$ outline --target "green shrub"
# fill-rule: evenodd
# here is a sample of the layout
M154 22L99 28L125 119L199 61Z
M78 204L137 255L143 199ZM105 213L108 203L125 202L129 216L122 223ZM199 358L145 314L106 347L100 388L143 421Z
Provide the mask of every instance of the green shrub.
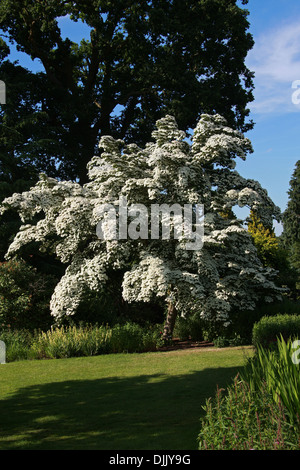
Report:
M246 344L246 340L242 338L239 334L234 334L234 333L230 336L219 336L213 340L214 346L220 348L224 347L237 346L241 346Z
M113 353L126 353L156 351L162 344L162 329L161 325L149 325L142 327L136 324L129 322L123 325L116 325L112 327L105 325L100 326L96 325L67 326L55 327L46 331L35 331L34 333L24 330L3 330L0 334L0 339L5 342L7 350L7 362L23 359L64 358L84 356L90 356Z
M155 351L160 347L164 345L164 341L162 337L162 333L163 327L158 324L154 325L150 324L144 326L142 331L143 331L142 335L143 351L146 352L151 351Z
M144 327L134 323L128 322L123 325L116 325L111 328L107 344L108 353L121 353L126 352L130 353L152 351L156 350L160 344L161 338L159 331L161 328L148 325Z
M300 316L296 315L280 314L275 316L269 317L265 316L258 322L253 326L252 341L254 346L258 348L258 345L265 347L271 348L277 345L277 339L281 336L286 340L290 339L288 338L300 337Z
M15 330L5 329L0 332L0 340L5 342L6 348L6 358L7 362L11 362L17 360L30 359L33 355L31 351L31 346L35 335L27 330Z
M189 317L184 318L182 317L178 317L175 326L173 333L173 338L178 338L183 341L187 340L198 341L203 341L204 337L203 336L203 322L197 315Z
M131 323L127 323L123 325L115 325L114 327L104 326L74 326L55 328L46 332L42 332L35 337L31 347L34 356L40 358L63 358L81 356L90 356L109 353L140 352L153 351L158 348L161 336L158 327L142 327L136 324Z
M51 318L49 305L51 296L56 282L53 277L39 273L32 267L24 261L20 259L15 259L0 263L0 324L2 328L21 329L31 330L48 328L51 324Z
M265 316L271 317L280 314L295 314L300 315L300 302L296 302L284 296L281 302L261 303L256 306L254 310L243 310L241 311L235 310L230 313L230 324L225 328L221 325L213 325L209 324L203 328L207 339L210 341L215 341L219 336L227 339L235 338L235 334L241 338L244 345L252 345L252 336L254 324L260 321Z
M136 324L127 323L124 325L116 325L112 328L111 333L109 344L109 348L112 353L133 352L139 352L143 348L142 341L142 328Z
M63 358L83 356L90 356L102 354L108 352L108 340L110 337L111 331L109 327L101 326L100 327L96 326L90 327L91 326L81 327L70 326L66 327L54 328L46 332L43 332L36 336L31 348L34 352L34 355L39 358Z
M236 377L233 384L222 394L223 390L218 390L216 396L212 399L208 399L204 407L205 416L200 419L201 425L198 441L199 450L300 450L299 435L299 429L295 429L287 420L284 408L280 403L275 403L266 389L262 387L258 393L253 393L246 382Z

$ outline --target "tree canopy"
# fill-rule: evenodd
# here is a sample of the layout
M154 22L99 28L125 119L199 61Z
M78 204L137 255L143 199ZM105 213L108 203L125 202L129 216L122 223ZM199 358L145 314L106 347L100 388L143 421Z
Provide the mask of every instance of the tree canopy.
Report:
M100 139L101 157L94 156L88 164L89 181L83 185L76 182L58 180L42 174L37 184L29 191L13 195L2 203L2 214L8 209L15 210L20 214L23 224L8 251L7 258L22 252L23 247L34 242L43 250L54 253L66 266L66 270L56 287L51 302L52 315L58 320L75 313L86 292L102 292L110 276L121 271L122 297L129 302L149 302L159 298L168 308L165 337L171 333L177 313L188 315L195 312L204 318L225 323L229 321L231 309L252 310L261 299L267 302L279 297L283 290L274 283L276 273L261 262L251 237L241 220L229 215L236 205L250 207L267 226L275 219L280 220L280 211L257 181L245 179L235 169L236 157L245 159L247 153L252 151L251 143L240 131L230 128L221 116L203 114L194 130L191 144L173 117L168 115L158 121L151 140L143 148L106 135ZM128 204L143 205L150 210L155 204L172 206L175 202L181 206L200 204L205 206L203 244L196 249L187 249L187 238L184 230L179 236L165 239L161 236L142 236L141 220L132 213L127 214L128 220L134 223L135 237L129 237L129 228L125 235L112 238L97 235L98 223L105 223L106 212L98 210L108 204L114 205L119 221L121 217L120 197L127 198Z
M236 0L125 0L81 0L73 2L62 0L2 0L0 6L0 27L3 32L0 44L0 75L7 85L7 105L1 109L1 158L16 168L20 160L29 170L33 167L51 176L87 182L87 164L96 152L99 139L102 135L108 135L141 145L149 141L156 121L168 113L176 116L179 126L186 131L194 127L202 113L218 113L224 116L232 127L244 131L252 127L252 122L247 120L249 113L247 106L252 99L253 75L245 65L246 55L253 45L246 10L238 6ZM75 42L63 35L58 24L61 17L73 22L83 23L90 28L90 38ZM16 44L18 50L39 61L43 70L35 73L7 60L10 43Z

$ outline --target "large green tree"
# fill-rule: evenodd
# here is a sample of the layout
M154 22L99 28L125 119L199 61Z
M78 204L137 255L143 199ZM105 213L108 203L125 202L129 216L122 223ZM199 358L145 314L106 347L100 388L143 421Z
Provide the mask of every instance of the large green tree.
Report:
M283 224L284 228L283 235L283 240L285 245L289 252L292 265L295 267L298 272L298 281L300 277L300 160L297 160L293 174L290 181L290 187L288 193L289 197L287 207L283 215Z
M0 201L17 191L29 189L32 184L36 182L38 172L47 166L45 160L47 156L44 148L44 156L38 151L41 115L38 112L39 97L37 92L37 76L31 72L16 64L5 60L9 52L9 48L0 37L0 59L1 79L6 85L9 90L9 98L5 105L0 106ZM13 213L8 212L3 219L0 228L0 257L2 257L7 248L10 238L19 228L19 221ZM45 147L42 140L40 148Z
M31 72L1 56L0 77L7 82L7 104L1 111L1 130L2 146L1 158L14 165L20 160L26 167L44 171L50 176L74 180L78 178L82 184L87 181L86 165L97 151L98 139L105 134L142 145L149 140L156 120L168 113L175 115L180 127L186 130L193 128L202 113L218 113L224 116L232 127L245 132L254 124L247 121L249 115L248 104L252 99L253 75L245 65L245 57L254 44L248 28L247 10L237 5L237 0L85 0L71 2L60 0L2 0L0 4L0 27L5 42L0 43L6 57L9 42L16 44L19 50L40 61L43 71L38 73ZM76 43L62 35L58 19L66 16L73 22L82 22L90 28L90 38Z

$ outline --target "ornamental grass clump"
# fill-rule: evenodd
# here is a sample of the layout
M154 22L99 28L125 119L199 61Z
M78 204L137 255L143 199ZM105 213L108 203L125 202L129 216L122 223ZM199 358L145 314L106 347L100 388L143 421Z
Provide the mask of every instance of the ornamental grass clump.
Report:
M112 327L105 325L98 326L94 325L61 327L57 327L47 331L39 333L35 338L31 346L31 351L33 356L39 358L63 358L85 356L93 356L102 354L117 353L127 353L153 351L157 350L160 344L161 338L158 327L152 326L142 327L133 323L128 322L123 325L116 325Z
M111 332L110 328L105 326L95 327L80 327L71 326L65 327L55 328L46 332L40 333L35 339L32 348L35 353L36 357L43 358L63 358L83 356L89 356L102 354L108 352L107 344L110 338Z

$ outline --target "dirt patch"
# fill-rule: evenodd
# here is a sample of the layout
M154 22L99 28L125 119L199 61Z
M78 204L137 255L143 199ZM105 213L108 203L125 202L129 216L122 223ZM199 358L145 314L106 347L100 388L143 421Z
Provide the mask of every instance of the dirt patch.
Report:
M204 341L200 342L190 341L192 340L181 341L178 339L173 339L172 344L164 346L160 348L159 347L159 351L170 351L177 350L194 349L211 347L215 347L213 342L208 342Z

